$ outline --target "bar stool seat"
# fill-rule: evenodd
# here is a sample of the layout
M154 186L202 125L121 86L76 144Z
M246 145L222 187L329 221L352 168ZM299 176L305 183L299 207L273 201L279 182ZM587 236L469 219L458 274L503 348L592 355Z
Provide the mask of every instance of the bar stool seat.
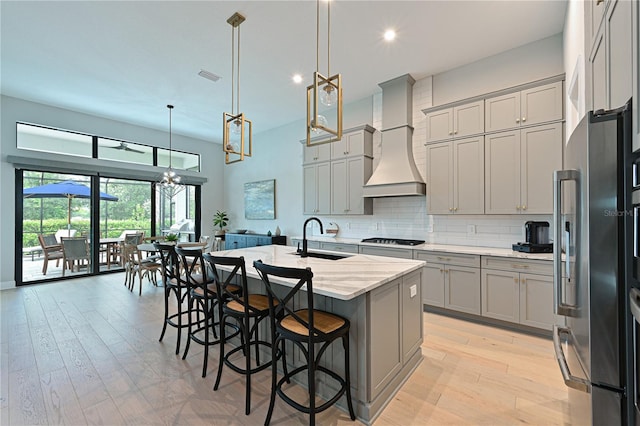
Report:
M269 298L270 317L272 328L272 353L282 343L287 340L299 348L304 359L302 365L289 372L283 368L283 376L278 381L276 365L272 363L272 381L270 401L265 424L269 425L273 411L276 395L280 396L285 402L298 410L309 414L309 425L315 425L315 415L325 410L338 401L345 394L351 420L355 420L350 387L349 335L350 325L349 321L341 316L314 308L314 300L312 280L313 274L310 268L289 268L267 265L258 260L253 263L267 290ZM339 338L342 342L344 353L344 377L324 366L320 362L322 357L333 342ZM283 390L283 384L300 373L306 373L309 396L307 405L303 405L292 398ZM316 372L321 372L332 378L339 386L335 394L319 406L316 401ZM289 281L298 280L295 285L283 292L282 288L275 289L271 281L271 277L282 278ZM291 305L295 295L306 292L306 296L300 294L297 304L298 306L306 304L306 308L293 309Z

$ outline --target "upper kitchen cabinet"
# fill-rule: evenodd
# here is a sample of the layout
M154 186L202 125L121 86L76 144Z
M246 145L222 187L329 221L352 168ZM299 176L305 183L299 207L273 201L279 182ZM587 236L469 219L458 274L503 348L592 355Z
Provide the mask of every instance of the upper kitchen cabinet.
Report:
M588 108L592 110L617 108L623 105L632 97L633 89L633 6L631 1L623 0L612 0L605 2L589 2L586 11L586 39L591 41L587 75L588 99Z
M562 154L563 128L562 122L492 134L485 136L485 214L551 214L553 209L552 182L553 171L562 168Z
M427 142L434 142L456 138L460 138L483 133L484 131L484 101L478 101L426 113L427 131Z
M484 135L475 137L427 145L427 206L429 214L484 214Z
M563 99L562 80L552 83L528 88L517 92L509 93L485 99L485 132L491 132L562 120L563 116Z
M305 165L303 172L303 186L304 194L303 198L304 202L303 210L304 214L330 214L330 162L324 162L322 163Z
M305 146L304 149L304 164L317 163L315 162L329 161L331 152L331 143L325 143L309 147Z
M344 133L342 138L338 141L328 144L331 148L331 159L333 160L356 156L362 156L373 157L372 146L372 138L374 129L366 125L364 128L359 128L355 130L350 130Z
M360 156L341 160L331 161L331 214L337 215L342 214L356 214L360 215L373 213L373 200L370 198L364 198L362 188L372 173L372 159L364 156Z

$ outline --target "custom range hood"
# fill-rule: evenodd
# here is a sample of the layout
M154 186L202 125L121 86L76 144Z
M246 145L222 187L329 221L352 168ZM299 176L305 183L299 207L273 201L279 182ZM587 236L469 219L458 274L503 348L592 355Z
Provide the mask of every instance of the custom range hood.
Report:
M412 120L412 87L416 80L407 74L379 84L383 91L382 100L382 143L379 163L369 180L363 188L363 197L368 198L425 195L427 190L414 161L412 142L413 127L411 126Z

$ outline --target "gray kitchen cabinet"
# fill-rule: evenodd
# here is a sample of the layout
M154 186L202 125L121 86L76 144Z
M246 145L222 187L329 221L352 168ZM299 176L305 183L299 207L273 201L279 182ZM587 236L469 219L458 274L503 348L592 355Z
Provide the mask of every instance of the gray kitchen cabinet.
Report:
M538 261L515 259L487 257L482 256L482 278L481 283L482 305L482 316L543 329L551 330L556 320L553 310L553 280L552 263L548 261Z
M331 153L331 143L323 143L325 144L320 144L309 147L305 146L303 150L304 154L304 164L316 163L317 162L329 161Z
M345 131L340 140L311 147L304 147L303 184L304 214L329 214L340 215L357 214L373 214L373 200L369 198L363 198L363 187L372 174L372 135L375 130L371 126L363 125Z
M484 135L475 137L434 144L430 144L426 146L427 160L427 206L429 214L484 214Z
M519 91L485 99L485 132L492 132L562 120L563 116L563 97L562 80L551 83L529 88Z
M340 252L354 253L358 253L358 245L356 244L329 242L322 241L319 248L325 250L335 251Z
M286 236L271 236L259 234L243 234L225 233L225 249L229 250L275 244L282 245L286 245Z
M331 176L330 162L306 165L303 168L304 203L303 210L305 214L330 214L331 199L330 196L330 174Z
M363 197L363 186L372 174L372 158L364 156L357 156L331 162L331 214L361 215L373 213L373 199Z
M552 172L562 167L562 123L549 124L493 134L485 135L485 214L551 214L553 206L552 189Z
M413 259L413 253L412 249L399 248L393 247L381 247L375 246L359 245L358 248L360 254L366 254L380 256L393 257L398 258Z
M355 156L364 156L371 157L373 156L372 145L372 136L374 129L368 126L365 126L356 130L351 129L351 130L345 132L340 140L329 144L331 151L331 159L334 160Z
M456 254L452 253L414 250L414 258L427 262L423 268L422 281L422 298L423 304L474 314L480 314L480 256L476 255Z
M307 244L308 249L320 249L320 241L309 240L308 239ZM302 249L302 239L297 239L297 238L291 240L294 247Z
M633 20L633 2L626 0L610 0L605 3L589 2L586 12L585 40L589 41L588 47L589 57L587 78L588 98L587 107L592 110L617 108L623 105L632 97L634 84L633 77Z
M426 114L427 131L427 143L432 142L464 137L484 133L484 102L481 100L465 104L430 112Z

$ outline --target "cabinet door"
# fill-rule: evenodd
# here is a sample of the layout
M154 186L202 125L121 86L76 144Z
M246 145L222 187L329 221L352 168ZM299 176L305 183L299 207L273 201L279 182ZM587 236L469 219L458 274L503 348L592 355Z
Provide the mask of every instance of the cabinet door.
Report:
M520 126L520 92L499 96L492 98L485 99L485 131L489 132L513 128Z
M602 21L606 7L606 2L602 0L587 0L585 11L588 15L587 22L588 28L585 28L590 31L587 33L591 36L585 42L593 42L593 38L598 31Z
M632 96L632 72L633 68L632 59L633 55L632 46L632 11L631 2L627 0L612 0L608 7L606 15L606 49L608 62L607 73L609 100L608 106L610 109L619 107L625 104Z
M562 80L558 82L528 89L521 92L521 125L529 125L561 120L563 116L563 88Z
M255 244L256 246L260 246L271 245L272 243L272 237L266 236L267 237L261 236L256 238L256 242Z
M452 213L453 205L453 147L452 142L446 142L426 146L427 165L426 176L427 186L427 196L426 200L429 214L448 214Z
M421 295L421 273L419 270L403 277L402 282L402 347L403 363L407 362L423 342L423 313Z
M520 284L519 273L486 269L482 269L481 287L482 303L482 316L517 323L519 322L520 315L519 311L520 303L519 294Z
M521 130L521 174L520 178L521 188L521 212L532 214L551 214L553 210L553 171L562 169L562 123L556 123L551 125L531 127Z
M424 304L441 307L444 307L444 265L432 264L427 264L423 267L422 282L422 300Z
M372 160L361 156L360 157L350 158L346 160L347 172L346 188L347 198L347 214L372 214L372 200L363 198L363 186L368 180L372 172Z
M322 163L317 165L317 206L316 213L326 214L330 214L331 204L330 192L331 188L331 172L329 163Z
M331 214L347 214L348 210L347 189L347 162L345 159L340 161L331 161Z
M520 273L520 323L526 325L551 330L555 322L555 318L553 310L553 277L548 276Z
M450 107L449 109L441 110L428 113L425 117L427 129L427 142L439 141L453 138L453 111Z
M591 80L591 110L607 109L607 88L606 65L606 57L604 35L604 29L598 33L589 61Z
M485 136L485 214L515 214L520 213L520 130L500 133Z
M483 100L472 103L458 106L453 108L453 116L454 120L453 129L453 134L456 138L469 136L479 134L484 132L484 100Z
M449 309L473 314L480 315L481 311L480 288L480 269L474 268L444 265L445 283L445 308Z
M479 137L453 141L453 185L454 189L453 194L453 202L454 212L460 214L484 214L484 136L477 136Z
M305 146L304 151L304 164L324 161L328 161L330 158L330 148L331 144L327 143L308 147Z
M331 159L339 159L350 156L364 155L364 131L357 131L350 133L345 133L340 140L329 144L331 147Z
M317 213L318 198L317 179L318 170L316 165L303 166L303 190L304 192L303 197L304 201L303 210L304 214L313 214Z

